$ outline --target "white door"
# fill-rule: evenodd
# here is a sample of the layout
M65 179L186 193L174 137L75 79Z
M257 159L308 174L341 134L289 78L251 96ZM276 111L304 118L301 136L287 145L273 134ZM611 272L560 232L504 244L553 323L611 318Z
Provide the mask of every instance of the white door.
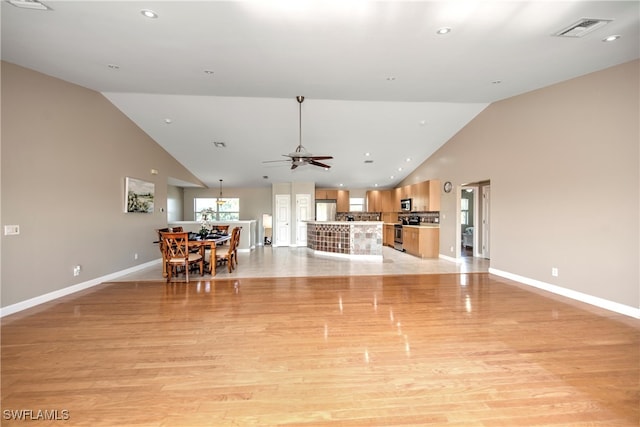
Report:
M489 240L490 232L490 186L483 186L482 189L482 233L482 257L488 259L490 258L490 238Z
M274 217L275 223L275 239L274 246L290 246L290 220L291 214L290 195L275 195L275 213Z
M296 246L307 246L307 221L312 219L311 198L311 194L296 194Z

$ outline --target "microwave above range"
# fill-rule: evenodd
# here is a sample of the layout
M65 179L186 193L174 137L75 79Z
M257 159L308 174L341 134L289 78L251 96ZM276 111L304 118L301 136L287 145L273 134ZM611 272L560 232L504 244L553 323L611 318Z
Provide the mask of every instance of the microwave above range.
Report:
M400 206L400 210L403 211L411 211L412 207L412 199L410 198L406 198L408 199L401 199Z

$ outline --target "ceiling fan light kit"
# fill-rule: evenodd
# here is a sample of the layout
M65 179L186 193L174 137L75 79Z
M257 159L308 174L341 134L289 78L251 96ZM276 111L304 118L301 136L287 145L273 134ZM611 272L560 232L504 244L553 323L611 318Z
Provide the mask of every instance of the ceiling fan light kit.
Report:
M291 170L295 169L299 166L310 165L321 167L327 170L332 166L318 161L319 160L326 160L333 159L333 156L315 156L305 150L307 149L302 144L302 116L301 107L304 100L304 96L297 96L296 99L299 104L299 143L294 152L282 155L290 158L287 160L282 160L262 161L265 163L291 161Z

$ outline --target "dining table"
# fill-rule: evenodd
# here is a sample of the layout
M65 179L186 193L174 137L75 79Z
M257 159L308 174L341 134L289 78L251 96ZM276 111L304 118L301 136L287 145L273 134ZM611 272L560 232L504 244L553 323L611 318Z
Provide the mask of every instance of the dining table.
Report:
M225 234L223 235L211 235L203 238L199 236L188 240L188 244L189 248L198 248L201 255L204 259L206 252L207 247L210 253L208 262L209 266L209 271L204 270L214 276L216 275L216 247L223 244L231 239L231 235ZM164 259L164 252L163 250L162 271L163 277L167 277L166 263Z

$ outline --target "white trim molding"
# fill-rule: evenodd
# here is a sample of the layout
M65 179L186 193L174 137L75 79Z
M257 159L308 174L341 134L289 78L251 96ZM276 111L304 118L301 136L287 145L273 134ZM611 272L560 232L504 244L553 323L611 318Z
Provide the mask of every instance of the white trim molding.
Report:
M493 268L489 268L488 273L502 277L530 286L585 303L614 312L635 318L640 320L640 309L615 302L551 284Z
M103 283L125 275L130 274L161 263L162 259L158 259L146 263L100 277L96 278L45 294L23 301L4 307L0 308L0 318L10 315L65 296Z
M439 258L443 259L447 261L453 262L458 264L463 262L462 258L458 258L449 256L443 254L439 254Z

